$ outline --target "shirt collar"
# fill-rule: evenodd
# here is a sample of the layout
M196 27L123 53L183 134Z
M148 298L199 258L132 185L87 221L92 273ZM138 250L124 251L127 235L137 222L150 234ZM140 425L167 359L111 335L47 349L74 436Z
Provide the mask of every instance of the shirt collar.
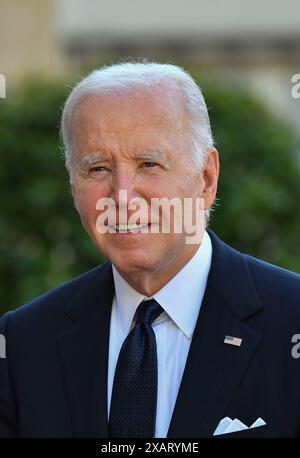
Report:
M204 294L211 264L212 252L212 246L210 238L207 232L205 231L201 244L195 254L183 268L165 285L156 293L152 296L162 307L169 316L188 338L191 339L193 334ZM128 334L136 310L139 304L144 300L149 298L136 291L120 274L114 266L112 266L115 286L115 294L118 320L124 334Z

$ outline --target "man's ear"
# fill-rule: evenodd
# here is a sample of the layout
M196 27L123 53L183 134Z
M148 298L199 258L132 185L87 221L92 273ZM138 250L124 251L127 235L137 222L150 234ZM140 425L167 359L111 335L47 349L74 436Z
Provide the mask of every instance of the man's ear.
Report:
M216 148L212 147L207 151L205 162L202 171L202 177L204 182L203 187L202 196L204 200L204 205L206 209L210 208L214 201L216 196L217 190L218 181L219 173L219 156Z
M70 166L70 164L66 163L65 166L67 170L69 176L69 180L71 192L73 197L73 200L75 207L77 210L78 212L77 201L77 197L76 188L73 181L73 175Z
M74 205L77 211L79 212L79 211L77 203L77 191L75 186L70 179L70 186L73 198Z
M73 183L70 181L70 184L71 192L75 203L76 199L76 189Z

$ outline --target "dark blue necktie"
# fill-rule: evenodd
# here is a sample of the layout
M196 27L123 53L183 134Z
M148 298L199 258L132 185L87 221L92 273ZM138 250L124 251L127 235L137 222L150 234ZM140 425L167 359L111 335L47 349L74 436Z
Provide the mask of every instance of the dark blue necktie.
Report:
M109 437L130 438L140 438L154 437L155 428L157 397L157 352L155 335L151 324L163 311L162 307L153 299L141 302L136 312L136 322L134 327L128 335L121 348L115 372L112 394L110 409L109 426Z

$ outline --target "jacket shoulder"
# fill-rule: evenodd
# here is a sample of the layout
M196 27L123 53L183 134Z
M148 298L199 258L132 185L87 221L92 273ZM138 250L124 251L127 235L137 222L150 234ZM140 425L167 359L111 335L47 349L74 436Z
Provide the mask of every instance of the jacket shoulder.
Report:
M247 261L248 265L254 284L264 306L265 310L270 312L273 318L281 316L281 325L283 317L286 324L288 321L292 327L296 322L299 327L300 317L300 275L296 273L261 260L248 255L244 255Z
M83 274L64 283L41 295L16 309L5 314L0 321L6 321L7 316L8 317L15 322L27 321L31 319L35 319L38 317L42 319L54 319L58 314L61 315L61 311L66 307L70 300L74 298L79 291L98 274L101 278L101 274L107 267L108 262L105 264L98 266Z
M298 295L298 300L300 297L300 275L296 273L281 267L272 264L256 258L249 255L244 255L248 263L249 268L257 286L260 286L260 289L264 287L267 288L272 287L273 291L284 291L294 293Z

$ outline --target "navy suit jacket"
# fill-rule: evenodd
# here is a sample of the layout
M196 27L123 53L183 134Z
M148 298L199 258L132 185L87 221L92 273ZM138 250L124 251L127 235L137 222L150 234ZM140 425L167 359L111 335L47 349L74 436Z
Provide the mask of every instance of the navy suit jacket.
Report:
M210 232L213 246L212 264L203 301L192 340L184 373L169 429L168 437L192 438L211 437L220 420L226 416L239 419L249 426L260 416L268 425L231 434L227 437L300 437L300 360L292 357L292 335L300 333L300 276L238 252L228 246ZM7 357L0 360L0 437L107 437L107 373L110 317L114 288L111 264L106 263L34 300L30 303L4 315L0 321L0 332L6 336ZM243 339L240 347L224 344L225 334Z

